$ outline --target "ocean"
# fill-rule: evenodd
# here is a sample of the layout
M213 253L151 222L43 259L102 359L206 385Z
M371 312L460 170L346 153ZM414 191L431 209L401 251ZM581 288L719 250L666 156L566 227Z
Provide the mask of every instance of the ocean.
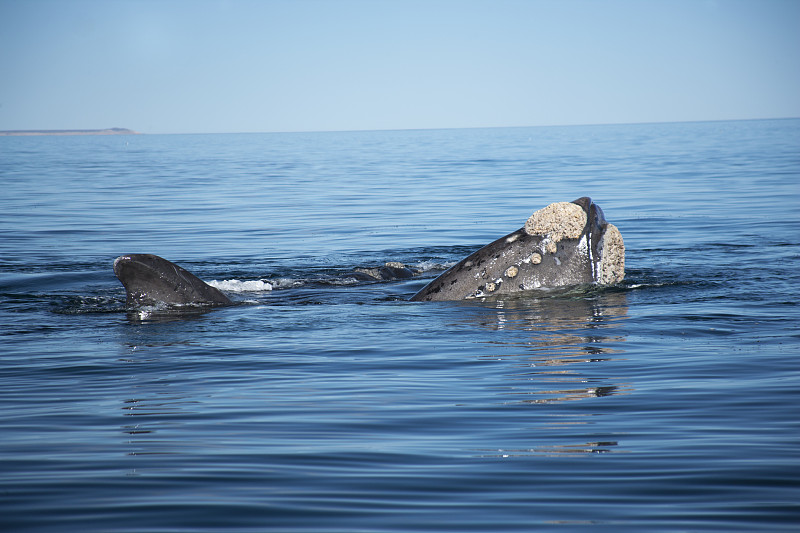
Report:
M0 530L10 532L251 532L797 531L800 513L800 119L783 120L444 130L178 135L0 137ZM513 298L419 303L407 300L445 268L492 240L518 229L533 212L553 202L572 200L589 195L621 231L626 247L626 278L617 287L528 293ZM126 310L124 289L112 272L113 258L126 253L158 253L226 291L239 306L179 312ZM422 271L417 279L359 283L349 272L399 261Z

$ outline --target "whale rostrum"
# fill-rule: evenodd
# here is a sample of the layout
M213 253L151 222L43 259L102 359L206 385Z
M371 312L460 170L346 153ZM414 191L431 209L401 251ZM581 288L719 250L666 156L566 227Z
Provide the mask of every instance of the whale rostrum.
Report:
M624 279L624 243L619 230L605 220L603 211L586 196L571 202L560 202L549 205L533 213L521 228L481 248L460 261L424 287L412 297L410 301L432 301L457 300L505 295L540 289L592 284L611 285ZM209 285L178 265L153 254L128 254L114 259L114 272L126 289L127 305L133 307L164 304L169 305L230 305L235 303L218 289ZM358 268L351 276L362 281L382 281L415 277L417 272L399 263L390 262L379 268Z
M586 196L571 202L553 203L533 213L521 228L483 247L462 260L435 279L413 296L411 301L457 300L509 294L538 289L590 284L609 285L620 282L624 277L624 242L618 229L606 221L602 210Z

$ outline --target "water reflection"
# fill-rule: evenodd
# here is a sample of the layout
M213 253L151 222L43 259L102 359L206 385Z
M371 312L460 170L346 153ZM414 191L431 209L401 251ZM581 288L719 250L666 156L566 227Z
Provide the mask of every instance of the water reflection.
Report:
M517 334L507 337L492 337L486 342L495 342L504 346L524 347L526 352L535 354L540 364L563 364L573 357L594 360L606 359L605 355L622 351L617 344L624 341L624 334L619 328L627 317L627 301L625 292L605 292L600 295L589 297L514 298L484 302L478 312L464 316L475 326L494 331L511 331Z
M470 317L471 322L487 329L498 330L507 329L533 331L589 330L613 328L616 322L627 318L627 296L625 292L610 289L594 293L577 291L573 292L549 293L540 297L525 295L492 300L488 298L482 302L482 308L491 311ZM580 333L585 336L588 331Z
M152 307L134 308L126 308L126 317L128 322L135 325L147 323L163 323L190 320L199 318L215 309L209 306L196 306L166 307L160 308Z
M357 450L368 444L394 450L436 442L472 456L510 458L526 455L562 456L619 452L623 432L608 430L608 398L630 393L634 387L620 378L615 363L624 360L628 307L625 292L603 291L597 294L543 298L521 298L424 307L425 313L437 314L461 330L468 329L467 339L481 344L477 358L488 364L462 366L457 373L432 364L434 375L446 375L453 386L426 388L425 367L397 368L399 378L385 379L386 363L361 375L374 362L314 353L285 360L280 373L267 372L251 384L247 373L268 368L260 358L269 354L235 357L224 349L212 352L196 338L197 328L166 325L139 328L124 327L125 362L129 364L130 386L119 396L125 419L122 427L131 455L192 454L195 446L205 446L214 441L249 446L248 435L259 435L256 446L324 448L332 445L330 435L338 435L335 445ZM428 415L439 408L438 418L451 421L440 428L426 423ZM241 319L241 308L233 309L228 319ZM360 344L346 341L340 354ZM149 464L140 458L136 467L142 472ZM307 333L300 330L287 336L290 340ZM402 328L387 321L380 328ZM222 332L215 321L214 340ZM256 402L259 414L247 414ZM260 439L268 427L271 439ZM274 431L276 419L284 429ZM437 391L426 399L425 390ZM287 424L287 414L297 419ZM370 355L381 356L378 347ZM346 382L331 376L346 376Z
M526 444L491 451L481 450L483 456L508 457L531 454L553 456L605 453L617 450L618 442L597 431L601 415L597 403L589 402L568 410L555 407L568 403L631 393L633 386L614 375L610 363L620 360L624 351L625 333L622 327L628 316L627 294L620 291L603 291L592 295L561 294L545 298L520 298L486 301L469 316L470 324L496 333L485 338L485 342L493 346L492 354L479 357L508 363L503 369L503 387L496 394L504 405L537 407L536 417L525 421L526 427L520 427L518 437Z
M122 408L125 416L134 417L133 423L123 425L121 429L125 433L133 436L145 434L155 433L160 424L157 420L164 420L171 417L179 417L183 415L185 410L185 404L189 403L185 399L166 394L162 396L156 394L151 397L143 396L124 400ZM130 452L130 455L138 455L140 452Z
M530 456L531 454L553 456L570 456L607 453L619 450L613 449L618 445L618 441L598 441L575 444L553 445L543 445L528 449L515 449L501 450L484 454L487 457L498 457L505 458Z

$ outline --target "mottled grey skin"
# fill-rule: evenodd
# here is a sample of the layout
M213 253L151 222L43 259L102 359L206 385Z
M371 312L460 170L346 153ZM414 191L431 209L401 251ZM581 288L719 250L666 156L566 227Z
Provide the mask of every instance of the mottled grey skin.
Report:
M578 238L560 238L545 234L531 234L530 224L485 246L459 262L430 283L412 297L411 301L428 301L457 300L497 295L505 295L533 289L562 287L575 285L618 282L624 275L624 248L618 230L606 222L602 210L586 196L571 202L581 207L586 216L586 223L582 230L577 226ZM614 258L613 272L609 273L610 267L602 261L605 244L607 256ZM613 228L613 251L610 244L604 242L607 229Z
M387 281L412 278L419 273L405 266L404 264L396 262L387 262L384 266L372 268L356 268L351 276L361 281Z
M231 305L233 302L219 290L207 284L188 271L167 260L153 254L132 254L118 257L114 262L114 271L126 290L128 307L137 307L163 304L172 305Z

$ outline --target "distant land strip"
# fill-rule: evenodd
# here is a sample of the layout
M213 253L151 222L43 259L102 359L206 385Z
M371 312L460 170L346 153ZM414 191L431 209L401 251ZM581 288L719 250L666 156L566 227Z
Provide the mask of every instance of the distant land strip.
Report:
M34 136L57 135L130 135L139 134L138 132L124 128L107 128L109 129L81 130L14 130L0 131L0 136Z

